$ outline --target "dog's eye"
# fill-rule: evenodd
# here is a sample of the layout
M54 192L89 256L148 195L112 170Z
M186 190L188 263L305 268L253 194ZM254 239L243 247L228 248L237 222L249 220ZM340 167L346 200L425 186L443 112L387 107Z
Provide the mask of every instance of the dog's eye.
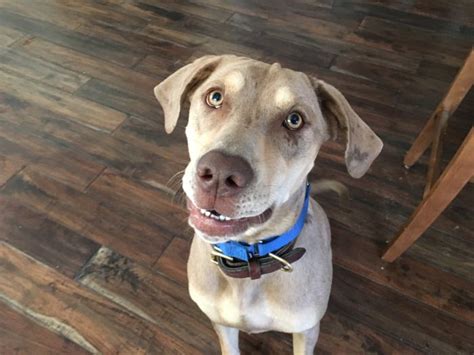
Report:
M206 97L206 101L207 105L214 108L218 108L222 105L224 97L223 93L221 91L217 90L212 90Z
M283 124L287 129L292 130L297 130L301 128L304 124L304 122L302 116L297 112L293 112L288 115L283 123Z

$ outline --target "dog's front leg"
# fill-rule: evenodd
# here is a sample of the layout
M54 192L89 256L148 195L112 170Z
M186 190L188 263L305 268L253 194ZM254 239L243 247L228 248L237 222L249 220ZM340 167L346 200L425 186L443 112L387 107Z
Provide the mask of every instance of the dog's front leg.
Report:
M219 324L213 323L214 328L218 336L221 348L222 355L236 355L240 354L239 345L239 330L235 328L227 327Z
M303 332L299 333L293 333L293 351L294 355L312 355L319 336L319 322L317 325Z

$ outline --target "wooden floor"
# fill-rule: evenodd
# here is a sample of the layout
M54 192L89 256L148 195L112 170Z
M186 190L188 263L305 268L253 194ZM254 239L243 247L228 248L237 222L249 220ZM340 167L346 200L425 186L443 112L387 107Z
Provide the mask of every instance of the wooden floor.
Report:
M385 142L384 150L367 175L359 180L350 179L343 164L342 145L332 143L323 149L310 179L334 178L349 186L351 198L344 201L328 194L317 197L331 219L334 256L334 280L328 312L323 320L317 353L420 353L443 354L474 353L474 190L471 183L423 237L393 265L384 264L379 257L387 241L396 234L421 199L427 158L407 172L402 166L402 157L447 88L474 41L474 3L469 0L421 0L405 1L349 0L284 1L180 0L172 3L147 0L0 0L0 354L121 353L125 354L218 353L217 341L208 320L190 300L186 285L185 263L192 234L182 208L172 203L165 186L170 177L186 165L187 153L182 125L171 137L164 134L162 113L151 91L155 84L191 59L210 53L233 53L282 64L320 77L341 89L355 109ZM245 353L291 354L291 337L284 334L241 335L241 347ZM474 93L470 93L450 122L444 160L448 161L472 124Z

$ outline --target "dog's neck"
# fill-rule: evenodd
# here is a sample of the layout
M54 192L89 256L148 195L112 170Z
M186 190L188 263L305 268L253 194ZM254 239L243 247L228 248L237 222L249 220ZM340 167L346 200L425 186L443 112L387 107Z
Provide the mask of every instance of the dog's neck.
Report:
M244 233L243 237L238 239L237 241L249 244L253 244L274 236L280 235L288 230L294 225L303 206L306 189L306 181L293 193L287 201L274 209L271 218L261 226L255 227L251 227Z

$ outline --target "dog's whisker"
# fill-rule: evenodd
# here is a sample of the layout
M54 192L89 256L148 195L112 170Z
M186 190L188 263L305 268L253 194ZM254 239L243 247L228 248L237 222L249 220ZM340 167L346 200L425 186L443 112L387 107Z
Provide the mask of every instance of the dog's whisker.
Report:
M181 170L177 172L172 176L170 177L169 181L173 180L174 179L178 176L180 175L184 175L185 171L184 169L182 170Z
M183 170L179 171L172 176L170 178L166 184L166 186L171 187L177 183L175 182L180 182L183 175L184 175L185 171L186 170Z

